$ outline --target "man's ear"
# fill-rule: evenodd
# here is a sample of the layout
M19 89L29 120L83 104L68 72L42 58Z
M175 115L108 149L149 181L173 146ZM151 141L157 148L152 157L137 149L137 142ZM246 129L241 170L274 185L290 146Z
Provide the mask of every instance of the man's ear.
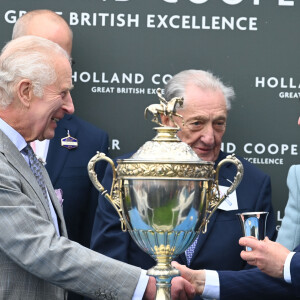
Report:
M25 107L29 107L33 97L33 93L32 84L30 80L28 79L23 79L18 83L17 88L17 95L19 99L19 100Z

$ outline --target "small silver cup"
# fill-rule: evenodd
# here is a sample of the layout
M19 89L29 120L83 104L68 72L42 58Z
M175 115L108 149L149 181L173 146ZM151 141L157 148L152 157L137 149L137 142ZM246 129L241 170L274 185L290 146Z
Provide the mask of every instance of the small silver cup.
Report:
M237 214L238 217L241 225L243 236L247 237L248 236L252 236L258 239L258 240L262 240L265 238L266 234L266 223L269 212L246 212L245 213L241 213ZM249 247L245 247L245 251L250 251L253 250Z

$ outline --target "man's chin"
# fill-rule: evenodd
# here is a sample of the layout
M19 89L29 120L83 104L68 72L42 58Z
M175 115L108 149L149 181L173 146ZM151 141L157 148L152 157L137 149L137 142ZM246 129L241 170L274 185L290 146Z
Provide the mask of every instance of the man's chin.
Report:
M43 140L48 139L49 140L53 138L54 138L55 134L55 131L50 131L52 132L48 132L43 136Z
M216 159L215 160L213 156L206 157L203 157L199 156L202 160L209 162L214 162Z
M42 136L42 140L48 139L48 140L52 139L55 135L55 131L57 127L57 123L55 122L51 122L53 123L50 123L43 133Z
M205 161L214 161L216 160L215 155L215 154L210 152L210 153L200 151L196 151L194 150L198 156L200 158Z

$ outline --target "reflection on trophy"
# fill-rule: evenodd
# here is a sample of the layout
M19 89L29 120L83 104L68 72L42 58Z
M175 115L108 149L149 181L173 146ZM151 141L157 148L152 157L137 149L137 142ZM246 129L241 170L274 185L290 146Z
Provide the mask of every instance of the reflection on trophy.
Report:
M267 212L247 212L238 214L237 215L239 218L242 230L243 236L252 236L258 239L258 240L262 240L265 238L266 232L266 225L267 217L269 213ZM253 250L249 247L245 247L245 251L250 251Z
M176 256L184 252L193 242L200 232L205 233L211 216L226 197L236 189L243 176L243 165L233 154L220 162L214 171L214 163L201 160L187 144L180 141L176 134L180 127L173 121L173 116L178 116L182 118L176 111L177 105L183 106L183 98L174 98L168 102L163 98L159 88L157 92L161 104L153 104L146 108L145 115L151 113L153 117L152 121L161 126L154 128L157 133L153 140L146 142L130 159L117 160L118 166L114 165L113 161L102 153L97 153L90 161L88 165L89 176L96 187L114 207L120 216L122 231L128 230L131 236L141 249L153 257L157 261L156 266L148 270L147 274L156 278L156 299L171 300L170 291L172 277L180 275L179 271L171 266L171 262ZM237 169L236 175L232 184L224 195L220 197L218 182L219 169L226 163L234 163ZM113 181L111 191L109 194L100 183L94 170L95 164L101 160L107 160L113 169ZM173 123L175 127L165 127L159 120L161 114L167 115Z

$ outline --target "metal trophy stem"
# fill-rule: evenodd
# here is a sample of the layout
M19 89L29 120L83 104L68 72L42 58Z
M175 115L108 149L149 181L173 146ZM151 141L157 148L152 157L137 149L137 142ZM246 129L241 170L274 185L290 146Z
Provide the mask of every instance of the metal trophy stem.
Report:
M158 133L152 140L145 143L131 158L117 161L118 167L114 165L113 161L102 153L97 153L90 161L88 165L89 176L97 189L109 200L120 216L122 230L129 232L131 236L141 249L153 257L156 261L156 265L148 271L148 275L155 277L157 286L156 299L167 300L171 299L170 287L172 278L180 275L179 271L172 267L171 262L178 255L184 252L192 243L200 232L205 233L210 217L225 198L236 189L243 176L243 165L234 155L222 160L214 171L214 163L201 160L188 145L180 141L176 134L179 127L173 120L173 116L181 116L176 113L175 106L183 104L183 98L174 98L170 102L166 102L158 90L160 104L150 105L145 111L145 115L150 111L153 115L153 121L161 126L154 128ZM233 183L224 196L220 197L218 182L219 170L222 165L227 163L232 163L236 166L237 172ZM113 169L113 181L110 194L105 190L98 180L94 168L96 163L101 160L107 160ZM175 127L166 127L158 121L159 114L164 114L172 120Z

